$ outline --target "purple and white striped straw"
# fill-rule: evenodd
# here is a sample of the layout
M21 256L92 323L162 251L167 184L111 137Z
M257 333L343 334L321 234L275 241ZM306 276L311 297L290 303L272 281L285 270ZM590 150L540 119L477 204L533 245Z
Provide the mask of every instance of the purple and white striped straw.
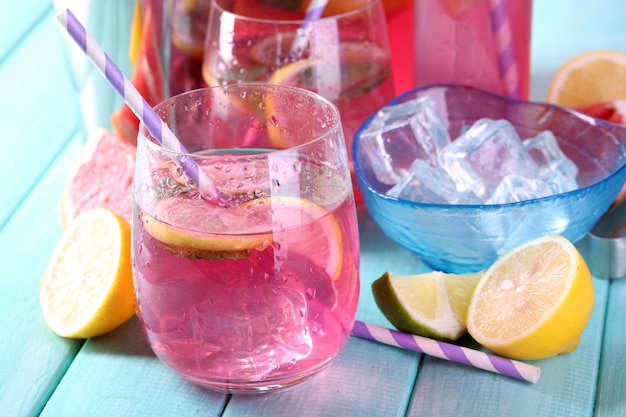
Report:
M517 99L521 98L521 91L515 52L510 24L507 11L507 0L490 0L490 16L492 31L498 50L498 63L501 75L504 81L507 95Z
M352 331L353 335L373 341L422 353L439 358L500 374L533 383L537 383L540 377L540 368L532 365L468 348L420 336L410 334L362 322L356 321Z
M308 6L304 18L304 22L298 29L295 37L290 48L289 59L293 61L300 58L303 50L307 47L311 31L312 21L318 20L322 15L329 0L312 0Z
M61 25L111 85L120 95L133 112L144 124L152 136L166 149L183 155L175 160L194 184L201 196L208 200L216 201L219 195L217 188L201 169L193 158L189 156L189 153L167 125L157 114L99 44L90 35L71 11L68 9L57 16Z

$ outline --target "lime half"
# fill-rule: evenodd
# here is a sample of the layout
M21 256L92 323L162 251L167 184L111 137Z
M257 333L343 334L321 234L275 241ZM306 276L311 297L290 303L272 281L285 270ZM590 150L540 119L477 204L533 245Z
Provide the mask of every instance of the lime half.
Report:
M467 310L474 290L483 272L471 274L448 274L437 271L427 273L407 276L395 276L388 272L384 274L371 285L375 301L381 311L390 322L401 331L444 340L456 340L467 332L466 324Z

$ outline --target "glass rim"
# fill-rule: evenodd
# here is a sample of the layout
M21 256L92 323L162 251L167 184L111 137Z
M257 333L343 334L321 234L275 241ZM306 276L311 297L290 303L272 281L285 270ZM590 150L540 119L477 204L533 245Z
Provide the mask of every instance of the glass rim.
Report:
M265 158L269 155L274 155L288 152L290 153L328 139L339 132L343 137L343 130L340 113L336 105L321 95L299 87L264 83L237 83L205 87L186 91L168 98L160 102L152 107L158 114L159 110L168 106L174 106L176 102L189 97L200 96L209 91L220 90L234 90L243 91L247 89L252 89L256 91L267 90L276 90L291 91L310 98L321 104L323 108L329 111L332 118L333 123L329 123L327 128L322 132L309 140L284 148L267 148L259 149L254 147L232 146L232 148L248 149L252 152L240 155L231 155L235 159L248 159L256 157ZM155 151L163 152L175 157L189 157L197 160L214 157L213 153L179 152L168 148L160 143L156 139L149 131L146 125L141 120L138 131L137 141L144 143ZM213 148L218 152L225 147Z
M293 20L285 19L271 19L248 16L235 13L224 8L221 4L224 0L211 0L211 10L218 10L220 13L232 16L232 20L246 21L252 23L274 25L301 25L305 24L310 25L320 22L343 19L361 13L366 10L374 7L379 4L382 9L382 0L369 0L364 4L353 10L330 16L326 16L313 20L297 19Z

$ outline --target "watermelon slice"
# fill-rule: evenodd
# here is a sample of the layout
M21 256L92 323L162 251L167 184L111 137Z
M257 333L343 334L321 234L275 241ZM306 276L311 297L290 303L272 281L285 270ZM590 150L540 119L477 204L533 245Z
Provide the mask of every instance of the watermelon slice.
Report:
M135 66L133 70L132 79L133 84L152 107L165 99L165 82L163 66L161 58L157 35L154 29L155 22L151 15L151 9L149 6L145 12L143 23L141 42ZM112 125L116 134L131 143L136 145L139 124L139 120L127 105L124 104L112 114L111 119Z
M109 209L131 222L132 214L134 173L136 157L136 146L105 129L99 128L92 133L84 146L76 157L74 161L61 198L60 211L62 224L65 230L77 215L88 209L100 207Z

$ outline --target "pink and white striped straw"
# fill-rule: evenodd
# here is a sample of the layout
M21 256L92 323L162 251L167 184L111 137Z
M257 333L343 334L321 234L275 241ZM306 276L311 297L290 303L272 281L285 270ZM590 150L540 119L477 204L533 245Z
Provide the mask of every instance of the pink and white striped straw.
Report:
M515 53L510 24L507 11L507 0L490 0L490 17L492 29L492 33L496 41L498 49L498 63L501 75L504 81L507 95L514 98L521 98L521 90Z
M528 382L537 383L540 377L540 368L529 364L464 347L420 336L410 334L362 322L356 321L352 331L353 335L373 341L422 353L439 358L500 374Z
M290 49L289 57L292 61L300 58L303 50L307 47L311 31L312 21L320 19L329 0L312 0L309 4L305 13L304 22L298 29Z
M165 148L172 151L183 155L174 161L179 164L190 180L190 184L196 188L202 197L210 201L216 201L220 194L214 184L200 168L193 158L167 125L157 114L99 44L90 35L71 11L68 9L57 16L61 25L111 85L120 95L133 112L144 124L152 136Z

